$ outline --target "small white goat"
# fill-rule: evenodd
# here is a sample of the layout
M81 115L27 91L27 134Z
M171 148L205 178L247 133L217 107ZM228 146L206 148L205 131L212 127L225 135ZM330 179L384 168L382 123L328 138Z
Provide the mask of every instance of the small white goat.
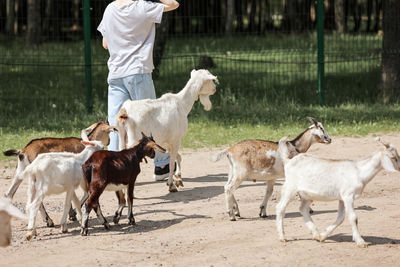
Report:
M213 75L207 70L192 70L191 77L184 88L178 94L167 93L157 99L149 99L132 101L128 100L125 102L117 115L116 121L119 137L119 146L120 150L130 147L142 137L142 132L148 136L152 135L157 144L167 149L170 154L170 171L167 184L170 192L176 192L179 185L183 185L181 178L181 157L178 152L182 138L186 132L188 127L188 121L187 117L195 101L199 98L205 110L210 110L212 106L209 96L214 94L216 90L215 80L217 83L217 77ZM173 183L174 167L175 160L177 160L176 179Z
M283 219L286 207L296 194L300 194L301 200L300 212L303 216L307 226L312 233L313 238L322 242L343 222L346 212L352 227L353 239L359 247L366 247L367 245L359 233L357 216L354 210L353 204L355 199L361 195L365 187L375 176L382 169L393 172L400 170L400 159L396 149L392 144L381 143L387 148L383 151L374 153L373 155L365 159L359 160L337 160L323 159L304 154L298 155L289 160L288 155L288 151L286 138L282 138L279 143L279 153L284 162L284 167L286 179L281 191L281 199L276 208L276 223L280 241L285 241L283 226ZM335 222L328 227L324 232L320 234L311 218L308 210L310 203L315 200L320 201L339 201L338 216Z
M36 216L40 205L46 195L66 193L66 198L64 206L64 212L61 221L61 230L63 233L67 232L67 226L66 222L69 209L71 208L71 199L80 218L82 214L81 211L80 202L75 194L75 190L82 181L83 176L82 165L95 151L105 148L100 141L90 141L82 135L82 143L86 148L78 154L67 152L56 152L39 154L31 164L27 166L22 174L24 178L29 177L28 194L26 208L29 220L28 225L28 232L25 237L29 240L36 234L35 223Z
M259 217L267 217L266 211L267 203L273 192L273 189L276 179L284 177L282 162L277 151L278 147L278 142L263 140L243 140L224 150L215 155L211 160L215 162L222 158L225 154L229 160L230 168L228 176L228 181L225 187L226 208L231 221L236 221L235 216L240 216L238 205L234 196L235 190L239 187L242 182L248 178L253 179L253 181L259 180L263 180L267 181L267 187L265 195L260 207ZM298 136L290 142L293 147L292 154L305 153L313 143L322 143L329 144L331 139L321 123L310 117L308 118L313 124Z
M5 247L9 245L10 245L12 236L11 223L11 218L13 217L25 220L27 219L25 214L24 214L17 208L13 205L9 199L1 198L0 201L0 246Z

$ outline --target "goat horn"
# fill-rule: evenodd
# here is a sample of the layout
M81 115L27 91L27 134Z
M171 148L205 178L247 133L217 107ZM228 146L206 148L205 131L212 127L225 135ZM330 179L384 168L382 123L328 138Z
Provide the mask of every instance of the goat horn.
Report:
M307 118L311 123L316 124L318 123L316 119L312 117L307 117Z

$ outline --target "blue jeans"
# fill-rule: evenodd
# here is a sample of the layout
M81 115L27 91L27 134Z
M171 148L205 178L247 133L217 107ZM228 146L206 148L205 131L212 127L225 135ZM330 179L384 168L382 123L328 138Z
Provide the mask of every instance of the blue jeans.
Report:
M126 100L156 99L156 96L153 82L150 72L145 74L136 74L121 78L109 80L108 95L108 118L111 126L115 126L115 117ZM156 152L156 156L154 159L155 166L161 167L170 163L169 153L164 153ZM118 134L114 133L110 133L110 142L108 149L112 151L119 151L118 142Z

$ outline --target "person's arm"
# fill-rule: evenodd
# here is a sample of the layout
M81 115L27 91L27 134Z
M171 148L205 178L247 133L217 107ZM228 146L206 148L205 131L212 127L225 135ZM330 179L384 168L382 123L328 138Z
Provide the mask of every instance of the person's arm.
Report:
M102 44L104 48L104 49L108 50L108 46L106 40L106 39L107 38L103 37Z
M165 8L164 6L164 12L171 11L177 9L179 7L179 3L175 0L160 0L160 2L164 4Z

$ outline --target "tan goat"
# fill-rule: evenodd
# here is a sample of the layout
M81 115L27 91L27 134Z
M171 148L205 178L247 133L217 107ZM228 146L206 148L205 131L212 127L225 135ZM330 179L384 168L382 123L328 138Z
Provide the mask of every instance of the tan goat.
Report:
M278 153L278 142L263 140L243 140L220 152L213 157L212 161L217 161L225 155L229 158L230 170L228 176L228 181L225 187L226 207L231 221L236 220L235 216L241 217L234 195L235 191L245 179L249 178L254 181L259 180L264 180L268 183L266 193L260 207L259 217L267 217L266 208L268 200L272 194L276 179L284 177L283 165ZM290 142L295 148L294 154L306 152L313 143L324 143L329 144L331 139L321 123L313 118L308 118L313 124L298 136Z

